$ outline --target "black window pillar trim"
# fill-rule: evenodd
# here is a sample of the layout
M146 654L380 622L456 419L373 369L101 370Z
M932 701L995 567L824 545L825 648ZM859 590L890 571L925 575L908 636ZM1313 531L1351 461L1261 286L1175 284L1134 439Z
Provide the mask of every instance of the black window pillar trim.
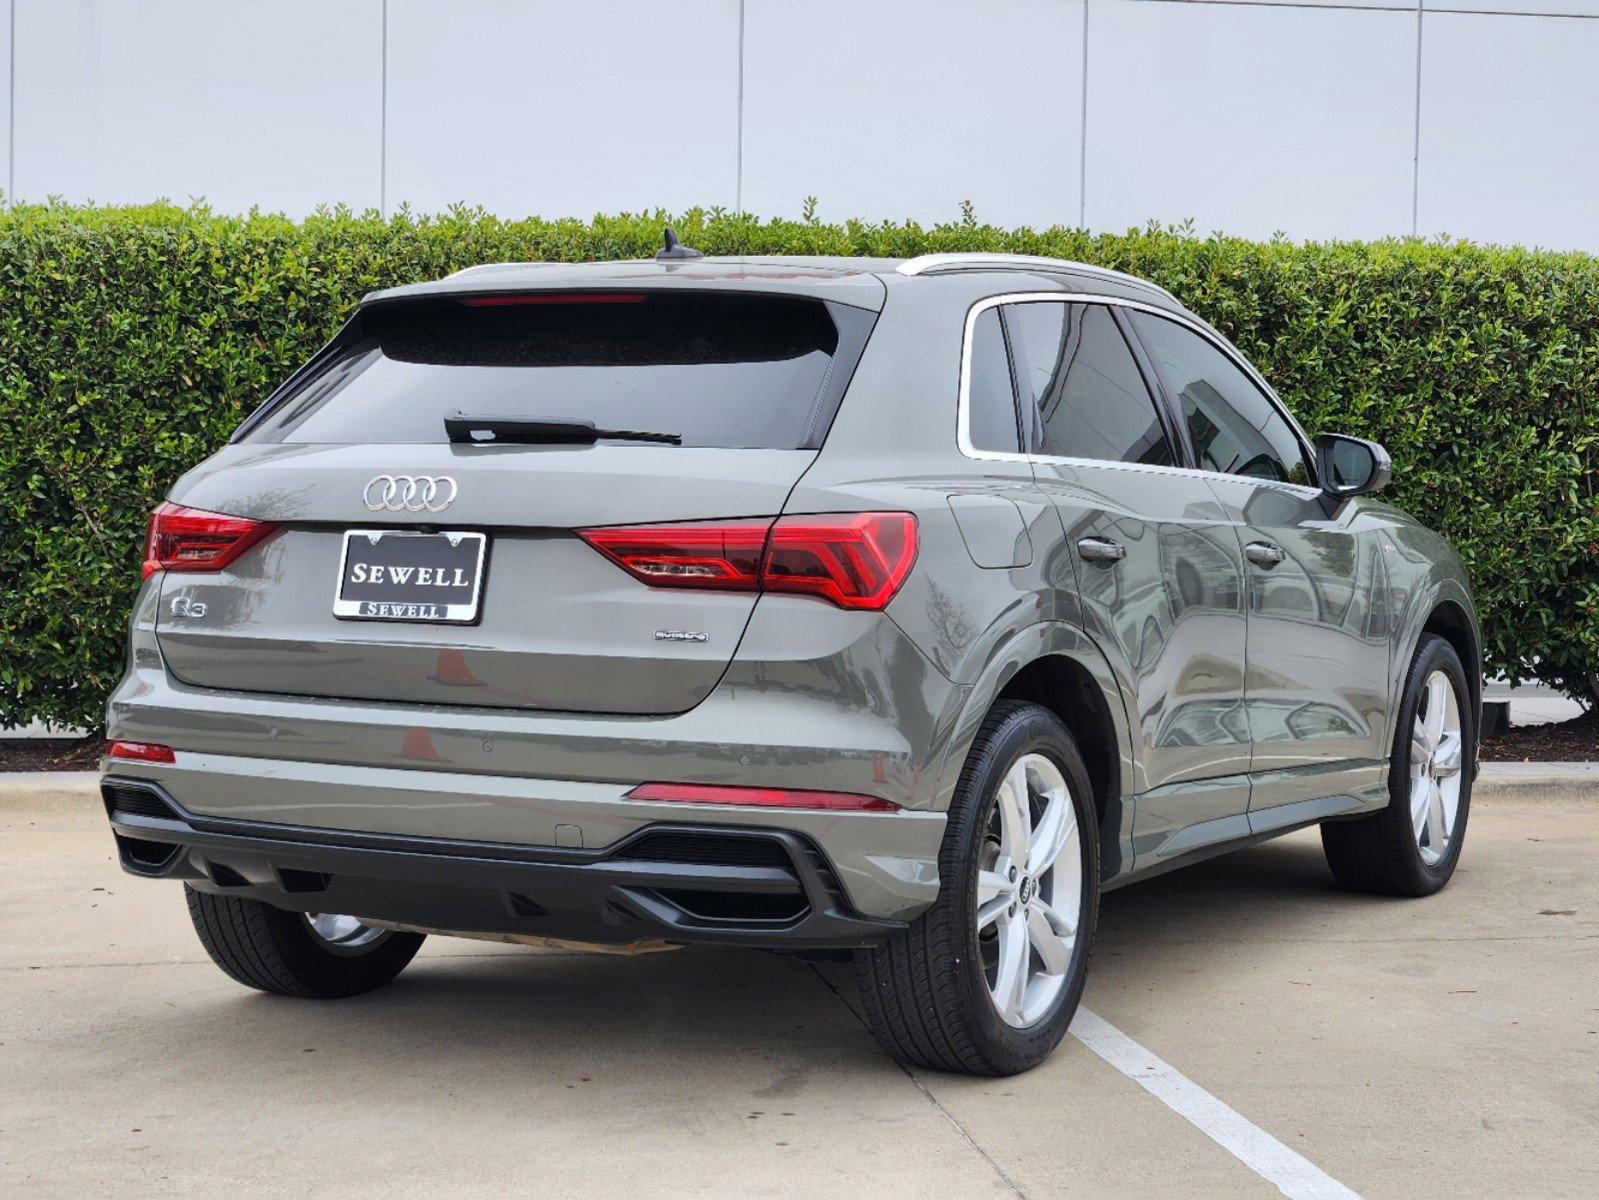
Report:
M1135 327L1123 306L1109 304L1101 306L1109 309L1112 318L1130 350L1169 441L1179 460L1175 465L1199 470L1197 457L1180 403L1166 392L1147 349L1137 335Z

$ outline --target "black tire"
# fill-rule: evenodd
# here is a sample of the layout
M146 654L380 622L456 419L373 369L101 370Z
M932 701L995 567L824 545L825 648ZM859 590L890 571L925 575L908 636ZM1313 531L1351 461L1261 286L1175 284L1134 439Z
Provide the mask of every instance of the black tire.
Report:
M1098 834L1095 805L1086 767L1071 734L1054 714L1037 704L1003 701L995 705L982 724L953 796L939 859L941 887L937 900L903 932L856 954L857 983L869 1027L884 1049L902 1065L966 1074L1002 1077L1028 1070L1043 1061L1061 1040L1079 1003L1087 973L1097 919L1099 892ZM1005 773L1022 755L1043 754L1061 770L1074 800L1082 857L1082 892L1077 937L1061 991L1047 1011L1030 1026L1016 1029L1003 1021L990 996L981 957L975 919L979 855Z
M314 935L301 914L285 911L256 900L208 894L185 886L190 917L208 955L228 975L241 984L271 994L301 998L339 998L371 991L392 981L411 960L423 942L423 935L396 931L385 933L373 942L354 948L336 947Z
M1441 637L1424 633L1406 677L1389 767L1390 799L1385 808L1362 818L1326 821L1321 826L1324 852L1335 879L1345 889L1373 894L1418 897L1434 894L1447 884L1459 860L1465 837L1477 751L1477 722L1465 671L1453 647ZM1412 823L1409 798L1411 735L1426 681L1436 670L1444 673L1453 688L1461 716L1463 750L1460 777L1460 797L1455 821L1444 856L1434 865L1424 861Z

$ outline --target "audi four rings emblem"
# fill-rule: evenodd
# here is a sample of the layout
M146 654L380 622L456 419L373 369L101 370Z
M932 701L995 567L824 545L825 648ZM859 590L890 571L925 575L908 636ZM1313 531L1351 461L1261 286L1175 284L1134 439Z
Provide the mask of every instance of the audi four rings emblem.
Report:
M371 511L441 512L453 502L458 492L456 481L451 476L405 475L381 474L370 480L362 492L363 503Z

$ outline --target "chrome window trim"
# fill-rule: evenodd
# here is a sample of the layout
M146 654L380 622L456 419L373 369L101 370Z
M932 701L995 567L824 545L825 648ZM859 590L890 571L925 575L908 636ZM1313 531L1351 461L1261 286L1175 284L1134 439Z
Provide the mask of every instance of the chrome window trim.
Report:
M1320 495L1320 486L1295 484L1198 468L1135 463L1112 460L981 450L973 446L970 437L970 397L971 361L975 323L984 311L1007 304L1043 302L1103 304L1147 312L1188 328L1218 349L1258 387L1276 413L1284 419L1301 446L1308 471L1314 472L1314 459L1307 435L1267 382L1235 348L1195 318L1144 302L1092 293L1047 292L1016 292L989 297L975 303L968 311L964 327L957 418L957 444L962 456L975 461L1003 461L1120 468L1217 479L1245 479L1305 496Z

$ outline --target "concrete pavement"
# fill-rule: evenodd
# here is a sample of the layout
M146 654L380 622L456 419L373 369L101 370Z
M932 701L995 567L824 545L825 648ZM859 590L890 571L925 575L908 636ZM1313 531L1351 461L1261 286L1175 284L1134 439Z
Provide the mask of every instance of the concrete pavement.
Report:
M206 960L188 925L178 887L130 879L117 870L97 798L85 781L0 781L0 1195L39 1197L212 1195L237 1190L265 1196L782 1196L1273 1197L1276 1189L1073 1037L1037 1072L999 1082L905 1073L882 1057L858 1020L847 973L757 953L684 951L633 958L573 955L434 938L394 987L368 997L318 1005L260 997L231 983ZM1463 865L1446 893L1422 902L1347 897L1333 888L1311 831L1107 895L1086 1006L1363 1197L1595 1196L1599 1180L1599 803L1540 793L1537 799L1486 798L1473 811Z

